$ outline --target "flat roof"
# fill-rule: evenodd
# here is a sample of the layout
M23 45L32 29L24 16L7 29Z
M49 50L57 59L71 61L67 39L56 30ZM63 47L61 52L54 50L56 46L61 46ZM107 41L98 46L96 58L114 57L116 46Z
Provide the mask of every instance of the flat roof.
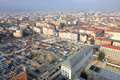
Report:
M5 58L4 57L0 57L0 60L5 60Z
M99 76L110 80L120 80L120 74L106 69L104 68L102 68L102 69Z
M102 69L96 66L92 65L89 69L95 72L99 73L101 70Z

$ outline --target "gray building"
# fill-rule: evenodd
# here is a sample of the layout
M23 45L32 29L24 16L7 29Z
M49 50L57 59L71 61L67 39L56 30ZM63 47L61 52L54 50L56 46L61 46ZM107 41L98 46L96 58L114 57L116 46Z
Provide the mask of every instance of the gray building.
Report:
M70 80L71 78L76 72L77 71L78 71L85 62L92 56L93 52L93 47L89 46L86 46L84 47L70 57L65 61L62 63L61 68L61 74L64 76L68 77Z
M0 57L0 72L3 72L4 69L5 71L8 67L8 60L7 62L6 58L2 57Z
M92 76L92 80L120 80L120 74L113 71L109 70L105 68L97 67L99 66L91 65L89 64L86 68L86 72L88 73L91 78Z

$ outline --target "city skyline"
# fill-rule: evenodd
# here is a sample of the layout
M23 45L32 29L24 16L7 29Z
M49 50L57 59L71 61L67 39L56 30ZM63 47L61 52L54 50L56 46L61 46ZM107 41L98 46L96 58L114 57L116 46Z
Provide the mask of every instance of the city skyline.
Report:
M120 0L0 0L0 80L120 80Z
M0 3L0 12L17 12L32 11L76 11L74 10L81 11L96 10L100 11L98 10L103 11L113 11L113 10L115 11L120 10L120 6L119 5L120 1L118 0L104 0L106 1L102 0L83 0L85 1L79 0L62 0L58 1L58 0L35 0L37 1L31 0L1 0Z

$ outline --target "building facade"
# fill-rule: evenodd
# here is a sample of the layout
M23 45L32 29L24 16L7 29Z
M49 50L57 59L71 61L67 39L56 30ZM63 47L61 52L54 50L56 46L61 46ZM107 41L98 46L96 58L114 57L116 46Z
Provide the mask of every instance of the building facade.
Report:
M81 68L84 63L92 56L93 52L93 47L89 46L85 46L85 47L79 50L79 51L72 55L72 56L62 63L61 70L61 74L64 76L69 78L70 80L72 77L76 72L77 71Z
M23 37L23 31L21 30L15 30L17 31L12 34L16 37Z
M101 45L106 44L111 45L112 40L108 39L104 39L100 38L101 39L97 38L95 40L95 45Z
M87 41L87 35L84 34L80 34L80 41L84 42Z
M72 42L77 42L78 40L78 34L74 32L69 33L71 32L65 32L61 31L60 33L59 31L59 37L62 39L68 40L69 42L70 38Z
M105 44L101 46L100 51L104 52L105 53L105 57L108 58L116 60L120 60L120 47L116 46L114 46Z
M48 32L48 35L54 35L54 31L53 28L48 28L47 30L47 27L43 27L43 34L46 35L47 35Z

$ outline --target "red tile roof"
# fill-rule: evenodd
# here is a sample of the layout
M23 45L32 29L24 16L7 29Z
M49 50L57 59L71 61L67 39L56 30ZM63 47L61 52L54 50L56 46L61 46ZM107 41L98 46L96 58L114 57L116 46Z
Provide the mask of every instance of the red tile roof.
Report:
M106 39L102 39L103 41L107 41L111 42L113 40Z
M115 40L112 42L120 42L120 40Z
M116 46L114 46L105 44L101 46L104 47L113 49L120 50L120 47Z
M101 37L97 37L98 40L107 41L111 42L113 40L108 39L104 39Z

